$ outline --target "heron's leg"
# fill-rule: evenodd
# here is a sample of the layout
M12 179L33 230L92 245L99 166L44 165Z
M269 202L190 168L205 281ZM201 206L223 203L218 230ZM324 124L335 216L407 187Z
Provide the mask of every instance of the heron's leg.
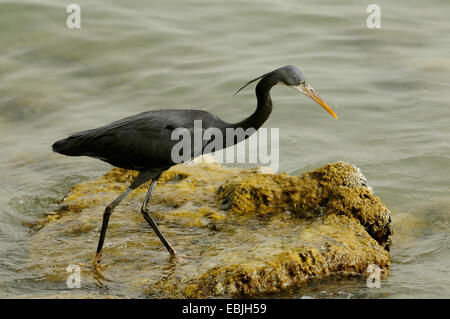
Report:
M142 213L142 209L146 212L148 212L148 207L152 197L153 192L156 186L158 180L161 175L161 173L153 178L151 182L148 190L145 197L142 206L141 211Z
M103 214L103 219L101 231L96 253L96 256L94 262L94 266L97 267L101 260L102 250L103 245L109 221L109 219L114 209L114 208L133 190L129 187L112 202L107 206L106 207Z
M153 178L148 191L145 198L141 208L141 214L142 212L144 218L149 224L158 236L166 248L173 257L176 257L176 252L172 245L171 245L159 229L158 227L150 215L148 209L148 205L151 199L152 193L154 190L156 186L158 179L160 175L159 175L154 178Z
M128 188L106 207L103 216L102 228L101 229L100 236L97 248L96 256L94 260L94 266L97 268L101 260L102 250L103 245L110 217L113 211L119 204L130 192L146 182L151 178L150 172L140 172L139 174Z

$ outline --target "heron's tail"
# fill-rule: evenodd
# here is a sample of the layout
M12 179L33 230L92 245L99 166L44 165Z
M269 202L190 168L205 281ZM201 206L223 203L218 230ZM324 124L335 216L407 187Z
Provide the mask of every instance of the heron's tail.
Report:
M70 136L70 137L56 141L52 146L52 150L57 153L69 156L80 156L84 155L85 151L84 149L80 148L80 141L76 138L72 136Z

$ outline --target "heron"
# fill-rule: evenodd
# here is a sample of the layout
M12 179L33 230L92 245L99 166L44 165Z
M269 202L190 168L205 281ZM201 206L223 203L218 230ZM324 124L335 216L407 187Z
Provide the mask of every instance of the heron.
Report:
M227 128L241 128L245 130L252 127L255 131L263 125L269 117L273 108L270 92L271 88L278 84L282 84L299 91L316 102L337 120L335 113L311 86L298 68L292 65L287 65L264 74L247 82L237 91L235 95L252 83L258 80L255 90L257 102L256 110L248 117L236 123L229 123L204 110L176 109L146 111L97 128L74 133L64 139L56 141L52 146L53 151L68 156L86 156L99 159L112 165L121 168L138 171L137 175L128 188L109 204L104 210L102 224L94 262L94 268L101 268L102 251L109 220L114 210L125 197L131 192L147 182L151 181L141 207L141 212L144 218L152 228L172 257L179 261L180 256L160 230L150 214L149 205L158 180L162 173L174 165L178 164L171 155L173 146L176 142L171 137L174 130L178 128L182 128L192 131L196 120L202 120L202 129L215 128L223 132L222 148L226 146ZM234 145L249 137L234 138ZM210 141L206 139L202 141L202 151ZM190 158L200 155L191 150Z

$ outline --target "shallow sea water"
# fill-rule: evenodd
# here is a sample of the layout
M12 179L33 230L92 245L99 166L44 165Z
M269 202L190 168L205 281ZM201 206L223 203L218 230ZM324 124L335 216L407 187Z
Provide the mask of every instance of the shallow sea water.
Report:
M450 28L447 1L377 1L381 8L382 29L367 29L366 24L368 1L230 1L213 4L209 1L125 1L78 0L82 13L82 28L74 30L66 28L66 5L56 0L26 1L0 1L0 185L0 297L36 294L58 293L52 286L20 271L27 258L26 240L31 236L27 223L58 207L58 202L73 184L99 176L109 169L109 165L93 159L63 157L51 152L51 143L71 132L92 128L141 111L164 108L196 108L209 111L228 121L237 121L252 113L255 103L253 87L233 96L242 83L282 65L293 64L299 67L313 86L340 116L336 121L311 101L284 87L275 87L272 91L274 110L265 127L280 128L280 170L296 175L326 163L342 160L359 166L377 194L392 211L395 234L392 250L392 275L382 281L380 289L368 289L364 279L333 281L308 287L286 297L379 298L450 297L450 251L449 246L450 196L450 107Z

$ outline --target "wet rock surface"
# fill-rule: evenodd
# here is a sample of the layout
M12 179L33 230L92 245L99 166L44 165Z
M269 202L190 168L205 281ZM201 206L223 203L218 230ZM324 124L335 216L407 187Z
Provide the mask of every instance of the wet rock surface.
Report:
M129 195L115 210L110 220L103 253L103 262L109 265L100 275L92 268L104 207L128 187L136 172L114 169L97 179L75 185L61 203L60 209L47 215L40 223L40 227L32 236L29 244L30 256L26 271L35 273L38 280L64 286L68 275L66 268L69 264L80 264L83 291L91 297L98 294L138 297L201 298L275 295L297 289L313 281L364 275L369 264L377 264L387 275L390 266L389 251L392 236L390 212L373 193L359 169L347 163L340 162L324 166L299 176L290 176L286 174L264 174L265 170L229 168L213 163L181 164L170 169L162 175L151 202L150 209L161 230L178 251L191 257L181 264L170 259L168 253L140 214L140 209L148 184L144 185Z

